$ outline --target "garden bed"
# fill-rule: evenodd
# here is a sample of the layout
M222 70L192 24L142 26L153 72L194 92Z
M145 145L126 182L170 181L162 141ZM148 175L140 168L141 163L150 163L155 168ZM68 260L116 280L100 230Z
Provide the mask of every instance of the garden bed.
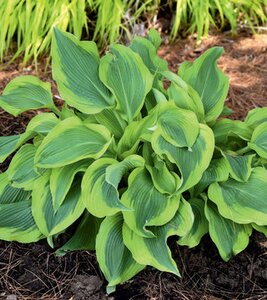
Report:
M267 299L267 241L263 235L254 233L248 248L227 263L223 262L209 237L204 237L199 246L193 249L178 247L173 239L169 240L172 249L182 275L181 279L169 274L156 271L149 267L139 274L132 280L118 287L116 293L108 298L104 292L105 284L93 253L84 251L67 254L64 258L54 256L52 249L43 241L36 244L22 245L15 243L0 242L0 299L51 299L218 299ZM232 118L243 119L249 109L256 107L267 106L267 35L262 34L252 38L247 32L241 32L235 39L227 33L211 36L194 48L195 42L194 38L180 41L173 45L163 45L159 51L160 55L168 60L171 70L176 71L180 63L186 60L193 60L209 47L219 45L225 47L225 53L219 61L219 65L230 78L230 90L226 104L234 110ZM0 110L0 135L9 135L23 132L28 122L36 112L23 113L17 119ZM38 73L31 67L20 69L19 62L9 66L6 71L0 71L0 92L11 79L21 74L31 74L38 75L41 79L51 81L51 73L49 68L44 72L44 63L40 64ZM8 161L1 165L2 172L7 167ZM53 84L53 94L58 94Z

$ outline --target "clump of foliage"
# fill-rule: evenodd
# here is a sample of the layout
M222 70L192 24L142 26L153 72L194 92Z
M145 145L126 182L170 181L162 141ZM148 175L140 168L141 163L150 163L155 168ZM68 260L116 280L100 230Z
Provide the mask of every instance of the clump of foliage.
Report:
M198 39L207 35L211 25L221 29L228 24L234 33L239 22L244 22L254 31L255 26L266 22L266 16L264 8L267 4L265 0L181 0L177 1L171 0L166 1L154 0L137 1L111 0L15 0L11 1L0 1L0 56L1 62L12 46L13 38L17 43L14 59L24 52L24 65L30 58L34 58L36 65L39 55L49 52L52 36L53 27L56 26L62 30L72 32L80 39L83 32L88 36L89 32L93 32L93 38L102 47L117 41L121 35L125 34L129 37L135 24L142 23L145 17L150 21L151 25L155 24L157 16L167 11L172 17L170 28L170 34L172 41L176 38L179 32L197 33Z
M156 31L150 31L147 38L135 37L129 47L114 44L106 55L100 59L95 42L81 42L72 35L56 29L53 36L52 51L53 73L59 92L65 103L60 110L54 105L49 83L44 83L32 76L20 76L9 83L0 97L0 107L15 116L29 109L51 109L35 116L29 123L24 134L0 137L0 159L2 163L11 153L16 152L6 172L0 174L0 239L25 243L34 242L46 237L52 248L55 240L73 224L76 230L70 239L57 250L58 254L80 249L96 250L97 260L108 282L108 292L112 292L117 284L124 282L149 265L161 270L180 275L166 240L171 236L177 236L177 244L192 247L198 245L203 235L208 233L217 247L222 258L226 261L247 247L253 229L267 234L267 108L257 108L249 112L244 122L220 117L230 111L223 105L228 91L228 78L217 68L217 60L224 50L219 47L211 48L193 62L184 62L180 67L178 75L168 70L167 62L156 56L161 40ZM168 80L168 88L162 83Z

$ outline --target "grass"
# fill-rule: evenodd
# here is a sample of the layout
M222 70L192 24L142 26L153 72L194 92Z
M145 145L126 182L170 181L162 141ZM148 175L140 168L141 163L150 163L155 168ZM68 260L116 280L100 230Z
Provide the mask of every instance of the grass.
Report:
M0 61L4 58L10 49L14 54L12 60L23 54L24 55L23 64L26 64L32 57L36 65L41 54L49 53L53 26L73 33L79 38L83 35L98 42L99 47L103 47L116 41L123 35L130 38L136 24L151 21L146 25L153 26L157 21L158 16L167 10L171 16L170 36L172 42L180 33L191 34L196 32L198 39L207 35L211 27L223 28L228 25L235 33L239 23L243 23L254 32L256 27L265 23L267 19L266 14L267 0L169 0L165 1L155 0L131 0L127 1L123 0L1 0L0 5Z

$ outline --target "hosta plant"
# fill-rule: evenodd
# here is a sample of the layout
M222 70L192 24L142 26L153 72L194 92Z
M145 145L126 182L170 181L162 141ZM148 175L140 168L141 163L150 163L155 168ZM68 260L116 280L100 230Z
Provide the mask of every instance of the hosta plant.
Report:
M112 292L116 285L129 279L149 265L161 270L180 275L166 240L171 236L177 236L177 244L192 247L198 245L203 235L208 233L215 244L222 258L226 261L246 247L253 229L267 234L267 108L257 108L250 111L244 122L223 118L230 110L223 105L228 91L228 78L217 68L217 60L223 51L220 47L211 48L193 62L183 62L177 75L168 70L167 62L157 56L157 50L161 41L156 31L150 31L147 38L135 37L129 46L115 45L110 48L107 54L100 58L94 42L81 42L71 35L55 29L53 37L52 54L53 77L57 84L58 90L65 103L61 109L55 106L49 85L32 76L23 76L10 81L0 98L0 107L15 116L27 110L46 108L45 112L36 115L29 123L24 134L0 137L0 156L1 162L15 152L8 169L0 175L0 239L28 243L46 238L52 247L56 238L72 227L73 236L57 250L58 254L80 249L96 250L97 260L108 282L107 292Z

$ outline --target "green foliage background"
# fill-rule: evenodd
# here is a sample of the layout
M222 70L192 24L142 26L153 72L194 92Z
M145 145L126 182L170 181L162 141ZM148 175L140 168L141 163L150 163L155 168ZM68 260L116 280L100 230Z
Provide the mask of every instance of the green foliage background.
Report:
M165 1L155 0L136 1L114 0L1 0L0 5L0 60L4 57L13 46L13 39L16 43L14 59L24 52L24 64L32 57L36 61L41 54L49 52L51 42L52 30L54 26L73 33L79 38L83 35L97 41L100 47L111 44L119 39L121 35L125 34L129 37L134 25L145 20L152 20L152 23L162 14L166 11L172 15L170 32L171 40L175 39L179 32L192 33L197 32L198 39L207 34L210 27L215 26L220 29L229 25L232 31L236 31L238 22L244 22L254 31L256 25L266 22L266 14L264 8L266 9L267 0L169 0Z

